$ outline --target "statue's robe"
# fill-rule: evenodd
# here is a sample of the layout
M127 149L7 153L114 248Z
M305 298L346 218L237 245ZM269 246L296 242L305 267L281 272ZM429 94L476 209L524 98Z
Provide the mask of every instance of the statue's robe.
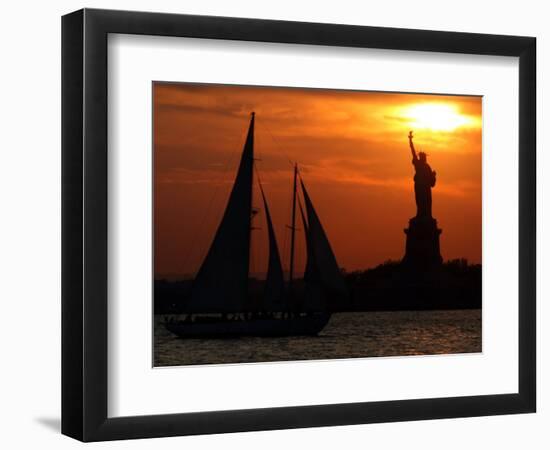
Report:
M431 189L435 184L435 175L428 163L414 157L412 162L415 168L415 174L414 178L415 186L415 196L417 207L417 217L432 217L432 202Z

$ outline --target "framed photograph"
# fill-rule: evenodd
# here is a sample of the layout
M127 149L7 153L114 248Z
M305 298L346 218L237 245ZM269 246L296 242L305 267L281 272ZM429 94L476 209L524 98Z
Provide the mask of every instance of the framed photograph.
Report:
M62 433L83 441L92 441L535 412L536 400L535 298L536 38L246 19L84 9L62 17L62 243Z

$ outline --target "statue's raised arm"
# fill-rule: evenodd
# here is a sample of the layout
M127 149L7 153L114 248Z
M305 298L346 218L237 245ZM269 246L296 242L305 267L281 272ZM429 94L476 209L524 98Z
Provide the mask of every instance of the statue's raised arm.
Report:
M408 137L409 139L409 143L413 159L413 161L417 161L418 159L414 146L413 141L413 131L410 131Z

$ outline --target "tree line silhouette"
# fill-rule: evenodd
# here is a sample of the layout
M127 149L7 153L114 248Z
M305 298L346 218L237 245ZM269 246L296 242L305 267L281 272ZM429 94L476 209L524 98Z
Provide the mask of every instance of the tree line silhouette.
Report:
M482 266L478 264L470 264L464 259L449 260L429 270L418 271L404 265L399 261L390 260L370 269L349 272L343 271L349 292L349 298L345 301L340 300L331 302L328 306L331 311L383 311L416 310L469 309L481 308L482 292ZM169 281L160 279L154 282L154 314L175 314L186 313L186 300L191 290L192 280ZM249 278L249 288L251 303L262 294L265 281L255 278ZM303 281L298 279L296 288L300 289Z

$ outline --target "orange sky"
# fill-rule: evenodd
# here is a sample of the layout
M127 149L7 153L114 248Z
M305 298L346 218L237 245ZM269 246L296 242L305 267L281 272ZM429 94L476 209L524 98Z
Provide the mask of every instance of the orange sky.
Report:
M437 173L437 184L433 190L433 214L442 230L441 251L444 259L465 258L478 264L481 259L481 97L448 96L331 90L155 83L153 91L154 123L155 276L175 278L195 273L208 249L229 195L252 111L256 112L255 150L258 170L268 199L285 270L288 266L290 210L292 178L291 160L299 163L303 178L335 252L339 265L349 271L372 267L389 259L402 259L406 238L403 230L416 212L413 187L413 169L407 136L409 130L414 130L416 149L428 153L428 162ZM252 232L251 273L265 272L267 253L266 225L261 213L254 224L261 229ZM298 232L296 265L301 271L305 259L302 233ZM255 205L260 206L261 201L256 188Z

